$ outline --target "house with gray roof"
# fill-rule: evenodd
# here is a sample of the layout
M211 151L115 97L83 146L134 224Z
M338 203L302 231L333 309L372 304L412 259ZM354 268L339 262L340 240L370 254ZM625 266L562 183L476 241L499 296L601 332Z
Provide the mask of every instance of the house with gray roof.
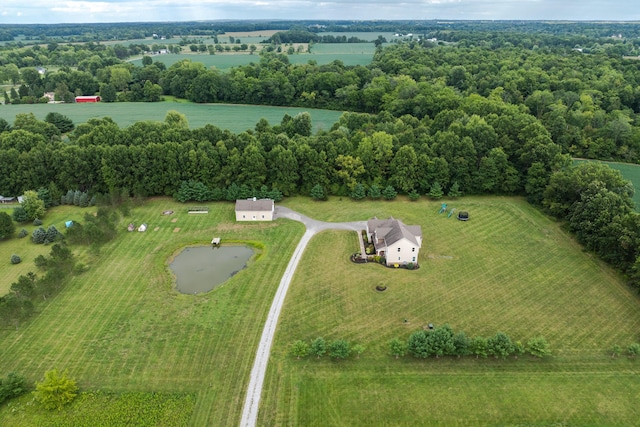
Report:
M422 234L421 227L417 225L406 225L400 220L392 217L380 220L374 217L367 222L367 234L369 241L373 243L377 256L385 257L387 265L395 265L393 264L405 265L409 263L417 264L419 252L422 244Z
M236 221L272 221L274 213L274 201L271 199L263 199L249 198L251 199L236 200L235 211L236 217Z

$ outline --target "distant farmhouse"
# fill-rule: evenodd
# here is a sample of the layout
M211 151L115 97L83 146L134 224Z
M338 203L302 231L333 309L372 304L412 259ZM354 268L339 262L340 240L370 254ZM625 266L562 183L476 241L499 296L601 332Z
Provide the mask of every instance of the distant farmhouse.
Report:
M252 198L244 200L236 200L235 212L236 216L236 221L272 221L274 213L274 201L271 199L261 199Z
M387 265L395 265L393 264L405 265L409 263L417 263L419 253L422 243L422 234L421 227L417 225L410 226L404 224L401 220L390 217L391 218L381 220L374 218L367 222L367 235L369 239L374 245L376 254L386 258Z

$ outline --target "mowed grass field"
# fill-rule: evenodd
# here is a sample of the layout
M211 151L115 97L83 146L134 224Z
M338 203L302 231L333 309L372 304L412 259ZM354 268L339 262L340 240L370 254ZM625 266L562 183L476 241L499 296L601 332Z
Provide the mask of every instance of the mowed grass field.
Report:
M128 392L188 393L196 396L194 408L189 416L193 425L237 425L258 340L275 291L289 259L303 232L302 224L286 221L264 224L235 224L232 203L212 203L209 214L187 214L187 207L166 199L148 201L144 206L133 210L131 217L123 220L118 237L102 249L99 256L85 255L82 260L89 266L89 271L70 280L62 292L40 309L38 315L17 331L7 328L0 330L0 355L2 376L12 371L20 372L31 381L40 380L46 371L55 368L68 371L78 382L81 389L121 393ZM167 266L167 259L185 245L208 244L213 236L220 236L223 242L232 240L258 242L263 248L247 269L241 271L214 292L200 295L185 295L175 292ZM0 426L39 425L26 414L18 417L4 406L0 411ZM126 231L126 223L148 223L149 229L144 233ZM68 217L70 212L51 210L44 223ZM3 251L0 272L4 281L11 267ZM0 242L0 248L8 254L19 241ZM63 411L49 416L50 424L67 417ZM174 215L164 217L161 213L166 209L176 210ZM77 208L80 218L85 210Z
M377 265L350 264L347 257L358 249L356 233L331 231L316 235L306 249L287 296L270 359L258 424L266 426L475 425L636 425L639 414L640 360L609 357L608 350L614 343L624 347L640 339L640 300L608 267L584 251L557 224L518 198L468 197L449 202L450 207L469 211L472 220L464 223L437 213L440 201L353 202L332 197L328 202L314 202L307 198L286 199L282 204L322 221L344 221L393 216L422 227L424 242L418 271L387 269ZM34 319L19 330L0 329L2 372L18 371L34 381L50 368L68 369L83 389L120 393L147 391L195 395L190 425L237 426L254 354L272 298L292 253L303 232L303 225L285 220L262 224L236 224L231 203L211 203L208 215L187 215L186 206L167 199L154 199L133 210L131 217L123 219L120 235L97 255L79 251L90 271L76 277ZM396 337L404 339L428 323L447 324L472 336L490 336L500 330L521 341L542 334L550 342L554 356L545 360L444 359L416 360L408 356L397 361L388 354L387 341ZM209 242L211 237L263 243L260 256L223 286L210 293L194 296L175 293L166 260L182 246ZM311 340L319 335L329 340L343 338L367 347L362 357L335 363L327 358L298 360L288 355L289 344L298 339ZM16 417L6 406L0 409L0 426L39 425L41 419L52 425L74 407L42 418L25 406ZM57 222L86 211L78 208L52 209L44 223ZM129 221L150 224L146 233L123 231ZM7 254L21 241L0 242ZM381 282L389 287L383 294L373 289ZM0 264L2 277L15 265ZM160 215L164 209L176 210L173 216Z
M633 184L635 191L633 198L634 203L635 201L636 210L640 210L640 165L636 164L628 163L613 162L601 161L597 161L599 162L607 165L613 169L619 170L624 178L628 180ZM575 159L574 162L578 163L588 161L595 161L597 160L591 160Z
M300 199L286 200L285 205L319 219L335 221L394 216L409 224L421 224L424 244L419 259L421 268L415 271L387 269L374 264L356 265L349 262L347 257L357 250L357 238L354 232L325 232L314 238L304 255L285 302L265 383L259 425L351 426L500 425L637 425L640 410L636 402L640 394L640 361L624 357L611 360L608 351L615 343L625 347L640 340L640 303L637 295L627 288L613 271L583 250L554 222L520 199L493 197L452 200L448 206L469 211L471 220L464 223L437 213L441 203L425 201L369 202L357 203L335 199L312 204ZM501 330L521 342L542 334L552 345L553 357L537 361L529 356L504 361L474 358L417 360L409 356L396 360L389 355L388 342L395 337L404 339L429 323L451 325L455 331L463 330L470 336L490 336ZM299 339L310 341L319 336L329 340L341 338L367 347L361 358L334 363L326 357L297 360L288 354L290 344ZM389 286L384 293L374 291L377 284Z
M279 125L285 113L294 116L302 112L307 112L311 114L314 131L327 130L337 121L342 113L340 111L286 107L218 104L199 104L167 101L155 103L106 103L9 105L0 107L0 116L12 124L17 114L32 113L39 119L43 120L49 112L57 112L66 115L76 124L84 123L91 118L111 117L119 126L125 127L139 121L151 120L156 121L163 121L168 111L175 110L186 115L191 129L202 127L207 124L211 124L223 129L227 129L235 133L239 133L249 129L254 129L256 124L261 118L265 118L271 125Z

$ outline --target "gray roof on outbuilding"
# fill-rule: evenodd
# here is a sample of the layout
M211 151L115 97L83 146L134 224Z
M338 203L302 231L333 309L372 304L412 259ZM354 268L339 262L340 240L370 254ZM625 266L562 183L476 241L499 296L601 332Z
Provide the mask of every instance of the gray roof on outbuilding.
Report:
M235 211L273 211L274 207L274 201L271 199L244 199L242 200L236 200Z

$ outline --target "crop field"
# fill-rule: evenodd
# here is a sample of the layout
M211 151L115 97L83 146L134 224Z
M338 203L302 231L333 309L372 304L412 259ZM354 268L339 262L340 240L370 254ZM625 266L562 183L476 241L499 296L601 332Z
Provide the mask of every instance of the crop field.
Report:
M354 202L332 197L327 203L292 197L282 204L319 220L341 221L393 216L422 227L424 242L418 271L395 270L372 264L351 264L347 257L358 249L356 233L332 231L314 237L304 253L285 302L264 387L258 425L352 426L385 425L634 425L638 418L640 360L609 357L608 350L614 343L624 347L639 340L640 300L608 267L584 251L554 222L517 197L467 197L448 202L450 207L470 211L470 222L461 222L437 213L441 202L407 200ZM188 215L185 206L163 198L150 200L122 220L120 235L97 255L81 249L78 255L90 270L70 280L65 289L20 330L0 329L2 376L13 369L36 381L50 368L68 369L84 391L99 390L106 393L156 392L166 397L166 408L195 395L190 421L192 425L237 425L255 351L268 310L284 269L303 232L303 225L285 220L261 224L235 224L231 203L211 203L208 215ZM417 360L409 356L396 360L388 354L387 342L394 337L404 339L428 323L446 324L471 336L490 336L500 330L523 342L540 334L550 342L553 356L542 361L526 357L504 360L466 358ZM174 291L166 260L184 245L206 244L215 235L226 241L257 242L261 254L223 286L203 295L182 295ZM335 363L326 357L297 360L287 354L290 344L297 339L310 340L320 336L330 340L341 338L367 347L362 356ZM37 425L43 414L27 406L27 397L18 400L17 416L5 407L0 408L0 426ZM79 217L92 209L54 208L45 219L45 225ZM0 244L1 258L27 244L16 238ZM127 222L150 224L146 233L124 231ZM75 404L59 413L60 417L77 415L83 406ZM2 277L15 267L8 264L0 263ZM388 285L386 292L374 291L377 284ZM175 210L174 216L160 215L165 208Z
M165 198L148 202L122 221L122 231L115 241L102 248L99 256L85 256L83 260L90 270L75 278L28 323L17 330L0 329L2 376L11 371L21 372L31 381L40 380L45 371L53 368L66 369L77 379L81 389L120 393L145 391L194 394L196 399L191 416L193 425L237 425L255 349L274 293L295 246L303 233L302 225L292 222L239 225L234 223L233 203L210 203L210 214L188 215L186 207ZM223 243L233 240L259 242L260 255L215 292L199 295L185 295L175 292L166 262L169 257L185 245L207 244L214 235L221 237ZM26 413L19 417L4 408L0 412L0 425L36 425L28 416L28 406L24 405ZM131 221L150 224L147 233L126 232L126 224ZM45 220L67 217L53 210ZM13 266L3 262L0 271L4 276ZM175 215L165 216L161 214L164 209L175 209ZM13 246L17 241L11 240L0 245ZM79 215L86 211L78 208Z
M336 200L311 205L299 198L285 202L287 206L320 219L336 221L393 215L408 224L421 224L424 238L417 271L387 269L375 264L355 265L347 257L358 249L355 232L327 232L317 236L306 250L285 302L265 384L259 425L347 425L351 426L386 425L635 425L640 412L635 402L640 392L640 362L623 356L612 360L607 352L615 343L625 347L639 340L640 306L639 297L626 287L613 271L582 250L554 221L542 215L522 200L495 198L464 198L449 205L470 211L471 221L463 222L437 214L439 203L429 202L357 203ZM395 337L404 339L429 323L451 325L455 331L463 330L470 336L490 336L501 330L522 343L540 334L551 343L553 357L537 361L529 356L504 361L472 358L418 360L408 356L396 361L389 353L388 342ZM299 338L308 342L320 336L328 340L341 338L366 347L361 357L339 362L311 357L299 360L287 355L290 344ZM389 287L384 293L374 290L379 283Z
M175 102L168 101L155 103L131 103L59 104L9 105L0 107L0 116L12 124L17 114L26 113L33 113L38 119L43 120L49 112L56 112L66 115L76 124L86 122L89 118L104 117L111 117L120 127L125 127L139 121L151 120L156 121L163 121L168 111L175 110L185 114L192 129L202 127L207 124L211 124L223 129L227 129L236 133L255 128L255 124L263 117L272 125L279 124L286 113L292 116L305 111L311 114L314 131L321 130L328 130L339 118L342 112L330 110L311 109L283 107L219 104L202 104Z
M315 61L320 65L328 64L338 59L348 66L361 65L365 66L371 63L375 49L373 43L356 43L354 44L319 44L313 45L311 53L304 53L287 55L291 64L306 64L310 61ZM223 53L212 55L205 53L189 53L156 55L152 57L155 62L162 62L168 67L184 59L202 63L209 68L214 67L219 70L226 71L231 68L260 62L260 56L256 54L252 55L248 52L240 52L236 53ZM137 66L142 66L142 57L129 62Z
M635 201L636 210L640 210L640 165L636 164L628 163L613 162L601 161L597 161L604 164L605 164L614 169L619 170L624 178L628 180L633 184L635 191L633 198L634 203ZM590 161L596 161L594 160L575 160L575 162Z

